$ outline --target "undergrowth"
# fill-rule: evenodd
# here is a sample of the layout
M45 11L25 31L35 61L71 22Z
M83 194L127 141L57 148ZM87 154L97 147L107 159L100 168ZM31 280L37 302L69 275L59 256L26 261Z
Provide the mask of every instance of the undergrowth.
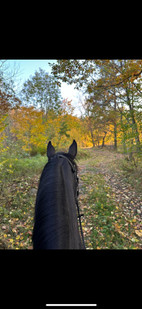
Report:
M122 212L121 206L116 203L111 189L105 181L104 177L101 173L97 173L97 164L104 161L103 152L101 156L98 151L94 152L94 150L88 149L82 149L78 151L77 162L80 172L80 182L81 184L79 200L80 205L84 213L83 228L87 249L116 249L139 248L139 240L134 236L133 229L133 223L132 219L126 217ZM11 156L7 154L6 156L1 156L0 167L0 216L1 224L0 229L1 241L0 248L23 249L32 249L32 236L34 212L34 208L39 178L43 168L48 160L46 155L44 156L38 155L31 157ZM117 164L122 173L128 176L128 181L137 181L137 187L140 188L141 170L129 169L128 168L128 163L121 160Z

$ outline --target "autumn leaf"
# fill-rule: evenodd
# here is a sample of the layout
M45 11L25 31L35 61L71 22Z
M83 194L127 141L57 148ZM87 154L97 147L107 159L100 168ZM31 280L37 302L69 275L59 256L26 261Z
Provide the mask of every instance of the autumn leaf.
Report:
M142 237L142 230L135 230L136 235L139 235L137 236Z
M32 231L30 229L28 232L29 235L32 235Z

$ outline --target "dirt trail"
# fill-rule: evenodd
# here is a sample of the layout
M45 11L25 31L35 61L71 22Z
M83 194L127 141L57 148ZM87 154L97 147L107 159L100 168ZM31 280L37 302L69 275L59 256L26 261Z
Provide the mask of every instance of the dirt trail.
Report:
M113 193L113 197L115 197L115 200L119 207L121 207L123 213L127 213L127 217L134 218L132 219L137 219L137 227L138 229L142 229L142 224L141 226L142 218L142 193L136 193L134 188L127 182L118 165L120 159L124 158L123 154L111 152L107 150L97 150L97 152L94 151L94 156L99 158L99 162L98 162L92 166L92 172L99 174L103 174L105 180L107 184L111 189ZM86 167L84 163L83 165L79 165L80 174L84 171L89 167L88 163Z
M124 205L124 212L126 207L127 211L127 214L129 209L130 214L140 216L142 213L142 194L138 193L136 193L134 189L130 184L126 183L124 176L121 175L118 170L113 171L112 166L113 166L113 162L117 162L119 158L123 158L123 155L119 154L115 154L108 152L103 153L103 154L105 158L104 162L101 162L98 166L98 172L99 172L104 175L104 177L106 181L111 187L113 192L115 193L116 201Z

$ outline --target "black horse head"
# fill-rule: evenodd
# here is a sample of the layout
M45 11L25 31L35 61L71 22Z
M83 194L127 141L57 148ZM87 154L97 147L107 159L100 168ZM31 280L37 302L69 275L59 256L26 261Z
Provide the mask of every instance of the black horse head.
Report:
M75 140L73 140L73 142L69 148L68 154L69 156L72 160L74 160L77 154L77 144ZM48 159L49 159L55 155L55 149L52 144L50 140L47 147L47 153ZM67 155L66 153L62 153L65 155Z
M74 160L76 156L77 152L77 144L75 140L71 144L67 153L63 152L59 152L55 153L55 149L50 140L47 147L48 162L45 166L41 175L40 180L36 201L35 210L35 219L33 233L33 245L34 249L80 249L84 247L81 240L78 226L77 215L77 166Z

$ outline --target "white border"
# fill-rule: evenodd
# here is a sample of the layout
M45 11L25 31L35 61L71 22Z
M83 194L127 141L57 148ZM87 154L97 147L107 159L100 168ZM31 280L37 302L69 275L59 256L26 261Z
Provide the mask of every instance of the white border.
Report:
M77 306L89 306L93 307L98 305L96 304L47 304L45 305L50 307L53 306L57 307L60 306L58 307L63 306L72 306L70 307Z

